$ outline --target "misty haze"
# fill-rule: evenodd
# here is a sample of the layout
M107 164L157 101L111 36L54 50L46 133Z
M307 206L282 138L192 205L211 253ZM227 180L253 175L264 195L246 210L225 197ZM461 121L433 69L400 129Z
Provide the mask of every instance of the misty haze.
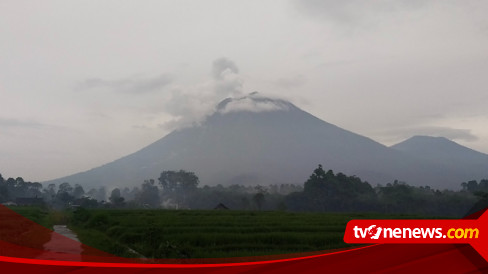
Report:
M463 218L488 207L488 32L487 1L337 1L295 0L271 1L49 1L40 2L0 1L0 241L29 249L30 258L53 259L45 251L62 254L64 247L74 248L77 262L87 256L134 258L144 261L163 258L180 259L238 257L276 255L355 247L343 241L345 225L352 219L392 219ZM12 256L13 249L0 247L0 256ZM76 241L64 241L63 233Z

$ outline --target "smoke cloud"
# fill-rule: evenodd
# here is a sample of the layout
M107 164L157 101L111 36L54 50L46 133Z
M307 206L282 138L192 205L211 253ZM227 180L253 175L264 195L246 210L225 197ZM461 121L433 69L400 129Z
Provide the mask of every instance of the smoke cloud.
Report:
M239 74L239 68L232 60L224 57L216 59L212 62L211 71L212 78L208 81L194 86L185 86L175 87L172 91L169 100L167 100L164 106L165 111L173 117L159 126L165 129L171 130L185 127L200 123L215 111L215 106L224 99L230 97L239 97L243 92L243 81Z
M213 61L212 72L213 78L215 82L215 89L216 95L220 97L237 96L242 94L243 83L241 78L239 75L239 70L236 64L232 61L226 58L220 58Z

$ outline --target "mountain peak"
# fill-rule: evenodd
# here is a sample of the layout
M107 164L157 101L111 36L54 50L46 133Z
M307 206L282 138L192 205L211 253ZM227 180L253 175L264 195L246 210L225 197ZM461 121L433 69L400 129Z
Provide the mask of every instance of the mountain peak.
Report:
M460 147L464 147L447 138L440 136L415 135L404 141L392 146L392 148L396 148L402 150L402 148L408 147L433 146L443 146Z
M217 106L217 112L222 114L234 112L253 112L257 113L261 112L284 111L288 111L296 107L291 103L282 99L276 99L268 97L263 96L257 92L252 92L246 96L237 98L227 98L220 102Z
M439 136L420 135L415 135L408 139L426 140L444 140L451 141L445 137Z
M440 143L449 144L454 144L458 145L458 144L451 140L445 137L439 136L416 135L415 135L408 139L400 143L407 143L405 142L412 143L426 143L431 144L435 143L440 144Z
M424 136L418 135L419 136L414 136L406 140L395 145L391 146L391 148L411 154L422 155L429 158L438 157L448 158L471 157L487 157L488 155L479 152L469 148L461 145L447 138L443 137Z

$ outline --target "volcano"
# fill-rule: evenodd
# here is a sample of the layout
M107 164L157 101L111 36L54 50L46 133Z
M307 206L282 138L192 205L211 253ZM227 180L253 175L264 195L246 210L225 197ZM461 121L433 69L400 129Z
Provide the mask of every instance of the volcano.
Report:
M45 183L57 183L68 182L86 187L115 186L119 187L140 185L146 179L157 179L163 170L185 170L194 172L200 179L200 185L223 185L240 184L244 185L301 184L306 181L318 164L334 171L357 176L373 185L389 183L397 179L413 185L427 185L439 188L458 188L463 181L475 179L488 178L488 155L476 152L487 157L480 157L476 163L468 162L472 169L459 168L455 165L446 165L441 162L447 159L441 154L437 157L429 158L421 155L424 151L410 142L390 147L385 146L373 140L346 130L317 118L285 100L268 98L255 93L241 98L228 98L218 104L214 112L200 124L174 131L157 141L134 153L99 167L69 176L50 181ZM458 157L454 151L449 157Z

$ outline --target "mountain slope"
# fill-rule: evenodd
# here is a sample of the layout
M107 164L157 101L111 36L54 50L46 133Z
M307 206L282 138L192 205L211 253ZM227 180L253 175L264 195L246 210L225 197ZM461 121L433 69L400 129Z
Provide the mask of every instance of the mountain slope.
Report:
M214 114L210 116L200 125L174 131L156 142L132 154L110 163L91 170L54 180L48 183L60 183L66 181L73 184L77 183L87 187L100 186L129 186L138 185L148 178L158 178L161 171L183 169L195 172L200 179L202 185L259 184L303 183L318 164L323 164L324 168L352 175L356 175L374 184L379 183L384 184L397 179L407 181L408 183L441 187L458 187L460 177L451 172L439 172L436 165L399 150L389 148L370 139L343 129L321 120L298 108L287 101L262 97L256 94L252 94L246 97L235 99L226 99L218 105Z
M437 166L437 168L446 172L450 172L454 171L465 180L487 178L488 164L488 155L479 152L463 146L456 143L443 137L415 136L398 144L392 146L390 147L423 161L426 161L433 165Z

